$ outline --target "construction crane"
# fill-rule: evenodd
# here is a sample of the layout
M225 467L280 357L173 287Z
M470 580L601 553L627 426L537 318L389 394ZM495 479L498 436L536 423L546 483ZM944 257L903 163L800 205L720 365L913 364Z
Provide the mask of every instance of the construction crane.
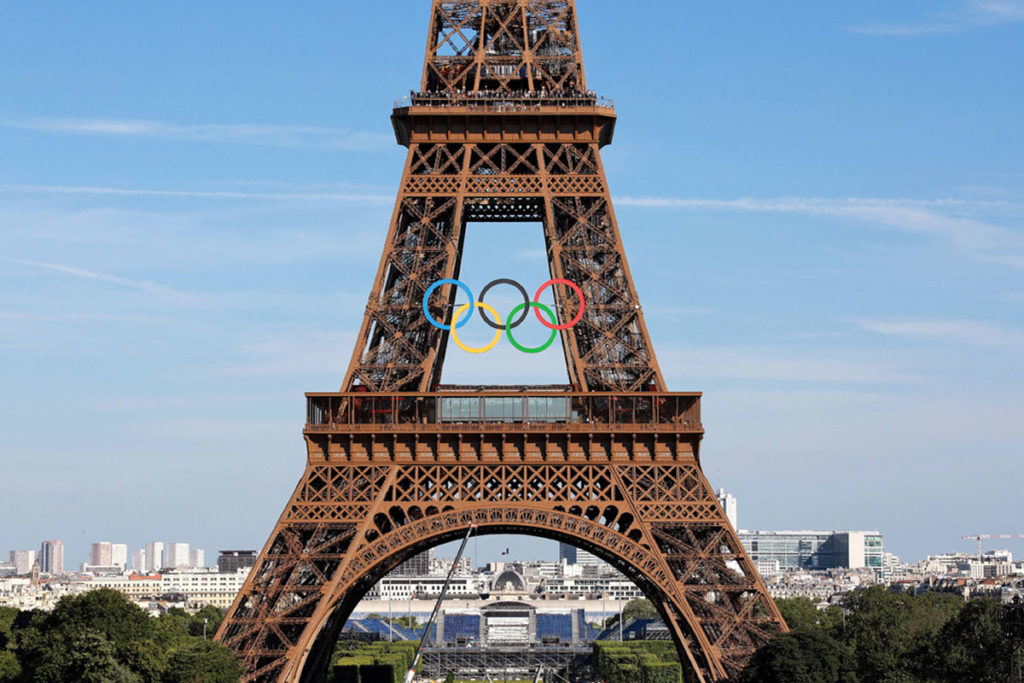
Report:
M982 540L993 539L1020 539L1024 538L1024 534L982 534L978 535L966 535L962 536L962 539L967 540L975 540L977 543L977 551L978 561L980 562L982 558L982 552L981 548Z
M428 620L416 651L412 665L406 675L404 683L412 683L427 638L431 627L435 620L449 587L451 581L463 554L470 536L478 526L472 523L464 537L450 568L446 579Z

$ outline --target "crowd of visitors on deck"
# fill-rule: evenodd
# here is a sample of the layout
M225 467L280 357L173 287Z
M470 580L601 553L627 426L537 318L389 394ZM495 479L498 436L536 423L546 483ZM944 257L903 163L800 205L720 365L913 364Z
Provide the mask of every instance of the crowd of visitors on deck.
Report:
M614 103L610 100L598 97L593 90L583 91L563 89L542 89L534 91L518 90L503 90L484 87L477 90L469 90L415 91L395 102L395 107L414 106L458 106L491 108L501 110L519 110L538 109L543 106L596 106L614 108Z

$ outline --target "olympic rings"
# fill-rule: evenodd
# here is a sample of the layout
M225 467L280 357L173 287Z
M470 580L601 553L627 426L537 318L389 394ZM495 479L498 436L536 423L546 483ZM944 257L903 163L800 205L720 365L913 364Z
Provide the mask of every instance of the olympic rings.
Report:
M558 336L558 331L571 328L581 320L585 309L585 299L581 288L570 280L555 278L542 284L531 301L522 285L514 280L503 278L492 280L481 291L479 300L475 300L468 286L456 279L446 278L435 281L425 292L422 301L422 310L428 322L435 327L444 331L450 331L455 344L465 351L471 353L483 353L492 349L497 344L503 331L513 346L522 353L538 353L547 349ZM440 286L446 284L454 285L466 293L471 301L457 307L450 324L443 324L434 319L428 307L430 295ZM572 321L558 325L557 316L553 310L538 300L545 289L556 284L564 285L572 289L579 299L579 308ZM495 335L491 342L482 347L469 347L462 342L456 330L463 327L472 317L471 311L479 308L480 317L487 325L496 330ZM493 287L501 284L512 285L523 297L523 302L517 305L510 311L505 324L494 308L483 301L485 294ZM525 347L514 339L511 330L524 322L531 308L542 325L552 331L546 342L536 347ZM548 321L541 316L542 311L547 315ZM494 320L485 315L485 311L490 313Z
M525 353L537 353L546 350L554 341L559 333L553 327L548 340L540 346L534 347L525 347L519 344L513 337L511 331L513 325L508 325L505 331L510 343L518 350ZM534 301L528 302L530 308L531 307L542 309L548 316L553 324L557 324L557 320L553 311L545 305ZM519 304L510 312L509 317L513 315L522 307L526 313L527 304Z
M422 307L424 314L427 319L433 326L446 331L451 330L451 326L437 323L431 315L427 307L427 303L431 294L435 289L443 284L453 284L461 288L467 295L469 299L473 300L473 295L470 289L465 284L458 280L446 278L434 282L425 292L422 303ZM461 327L470 321L468 316L465 320L457 324L457 327Z
M464 345L459 338L456 331L459 325L455 324L451 330L453 340L457 346L467 352L472 353L482 353L488 351L495 346L500 339L502 329L497 330L494 337L490 343L485 346L475 348ZM495 309L488 304L480 301L475 301L472 306L482 308L488 310L500 324L500 318ZM462 314L472 305L469 303L464 303L455 312L453 318L453 322L457 321ZM472 317L468 315L467 320Z
M480 316L486 324L495 329L503 331L516 327L522 323L528 315L527 306L530 302L528 295L525 289L521 284L514 280L505 278L501 278L492 281L483 287L480 293L480 297L479 301L483 301L484 297L491 287L500 284L507 284L511 285L517 289L523 297L524 305L522 314L514 323L510 322L503 326L492 322L484 315L484 311L481 307Z
M541 285L535 294L533 301L538 301L544 289L554 284L562 284L567 286L574 290L579 299L580 305L579 309L575 317L569 322L562 325L550 325L544 321L540 314L539 310L535 309L535 314L538 320L546 327L553 330L560 330L567 329L576 325L582 317L585 307L585 300L581 288L577 285L565 279L551 279Z

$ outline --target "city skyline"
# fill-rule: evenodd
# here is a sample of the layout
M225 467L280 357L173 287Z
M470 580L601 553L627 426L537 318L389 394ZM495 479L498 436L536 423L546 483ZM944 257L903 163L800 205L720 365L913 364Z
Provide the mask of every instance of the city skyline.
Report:
M1019 495L1024 329L1024 201L1021 3L962 2L861 3L856 7L658 7L665 21L652 25L606 1L589 4L581 28L589 85L615 101L620 120L606 158L621 228L660 361L672 389L704 391L704 468L712 484L737 496L747 529L879 529L902 558L972 547L960 535L1023 532L1004 522L1024 512ZM302 469L303 392L338 388L388 221L402 155L386 122L392 100L417 87L426 3L402 4L415 19L396 23L384 49L361 31L371 10L359 7L141 8L134 11L67 4L11 7L0 85L19 96L0 103L0 238L0 375L3 379L0 457L8 481L0 508L9 547L38 549L42 539L63 538L66 566L98 537L145 543L155 518L201 547L260 547ZM464 279L477 286L499 275L537 283L544 274L541 238L477 232L469 228ZM450 353L445 381L536 380L564 375L558 347L528 360L496 349L486 361ZM486 537L482 547L553 557L556 545ZM622 35L646 37L621 51ZM683 39L661 40L669 24Z
M65 545L62 539L41 541L40 549L9 549L10 562L26 566L26 571L19 570L17 574L25 574L37 563L42 573L57 574L84 571L74 567L92 567L105 569L118 566L122 569L143 572L155 571L163 568L186 567L205 567L205 549L191 547L189 543L170 543L149 541L138 546L107 541L89 541L83 562L65 562L75 556L65 554ZM154 563L153 558L161 558Z
M568 543L537 538L531 539L543 542L536 546L530 545L525 549L516 547L516 540L523 537L511 534L478 535L466 551L466 560L472 568L481 567L490 562L501 561L510 562L555 561L566 559L572 564L578 561L586 565L600 559L591 554ZM123 567L134 571L156 571L165 567L182 566L204 567L217 566L204 560L195 563L195 553L204 553L203 549L193 548L187 543L174 543L149 541L136 547L132 544L112 544L108 542L93 542L85 544L85 548L93 548L101 543L126 546L129 560ZM719 504L723 506L744 543L759 534L776 535L851 533L850 530L818 528L811 524L789 529L752 529L736 524L738 503L737 499L721 487L718 491ZM1024 555L1024 538L997 538L983 539L982 551L987 554L1003 551ZM430 562L425 558L454 554L460 542L451 542L435 546L400 566L409 568ZM925 556L962 553L972 556L977 539L960 539L953 545L927 549ZM182 565L169 565L166 561L166 548L170 545L186 546L190 560ZM41 544L59 543L59 555L66 571L73 572L75 567L85 563L67 563L63 540L46 540ZM34 552L32 561L27 561L30 568L33 561L38 561L42 571L46 572L42 550L12 548L8 551L12 556L16 552ZM153 566L147 559L154 553L163 560L159 565ZM137 556L145 562L145 570L140 570L136 564ZM916 562L924 558L902 556L903 561ZM528 554L541 547L544 551L536 555ZM885 536L885 529L870 531ZM248 551L259 553L259 546L255 546ZM886 547L886 553L899 554ZM480 550L480 542L484 542L484 550ZM90 550L83 556L89 559Z

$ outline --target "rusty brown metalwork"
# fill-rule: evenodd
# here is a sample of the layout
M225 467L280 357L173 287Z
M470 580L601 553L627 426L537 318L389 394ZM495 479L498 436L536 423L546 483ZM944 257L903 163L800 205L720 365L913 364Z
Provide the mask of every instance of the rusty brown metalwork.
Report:
M721 681L736 676L757 647L787 628L700 468L700 394L666 391L622 246L599 150L611 141L616 118L611 103L586 90L573 0L434 0L421 90L396 103L392 119L398 141L409 149L387 240L342 391L307 395L307 468L217 636L242 657L246 681L312 681L323 675L338 631L362 595L389 570L419 551L461 536L473 524L483 533L522 533L563 540L601 556L637 583L658 607L675 641L689 681ZM579 284L588 302L578 325L560 332L571 386L462 388L438 385L449 334L426 321L420 305L427 288L438 279L457 277L467 221L541 222L552 276ZM575 317L579 304L570 289L556 285L555 306L560 321ZM455 287L440 286L427 302L437 319L455 300Z

